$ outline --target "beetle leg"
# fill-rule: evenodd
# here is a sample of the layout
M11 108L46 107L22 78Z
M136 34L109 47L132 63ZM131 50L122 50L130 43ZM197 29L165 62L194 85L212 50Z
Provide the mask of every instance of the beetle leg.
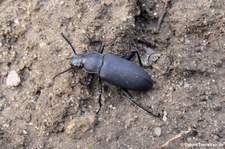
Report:
M155 114L154 114L150 111L148 110L144 107L135 101L134 101L132 96L130 92L126 89L121 88L123 89L122 90L125 95L130 101L143 110L152 115L155 116ZM157 115L157 117L158 117L158 116Z
M98 51L98 52L102 54L104 50L105 45L102 43L101 43L100 47Z
M102 106L101 101L102 87L102 82L100 77L98 81L99 97L98 101L99 103L99 108L96 112L97 115L100 111Z
M84 83L88 86L90 86L90 85L92 82L94 74L88 73L86 82Z
M128 99L132 99L133 97L130 92L126 89L121 88L123 89L122 90L124 94Z
M131 51L127 56L121 57L128 60L130 60L135 56L133 55L137 54L140 66L143 66L140 56L138 52L139 51Z

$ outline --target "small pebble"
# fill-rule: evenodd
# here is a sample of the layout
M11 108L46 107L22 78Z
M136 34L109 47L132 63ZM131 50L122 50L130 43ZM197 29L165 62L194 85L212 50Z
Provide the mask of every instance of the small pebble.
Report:
M8 86L12 86L10 87L14 86L18 86L21 82L21 80L18 74L15 70L13 70L9 72L6 80L6 85Z
M19 20L17 19L15 19L14 22L15 24L19 24Z
M64 1L60 1L60 5L64 5L65 2Z
M141 60L142 58L142 62L144 66L148 66L151 65L159 59L161 55L161 53L159 53L156 51L150 48L146 48L146 54L143 56L142 56Z
M192 138L191 137L187 137L187 141L190 142L192 141Z
M43 48L47 46L48 45L44 42L41 42L39 45L40 48Z
M21 132L25 135L27 135L28 134L26 130L24 130Z
M159 53L155 53L151 55L150 56L149 60L152 62L155 62L160 58L161 54Z
M167 121L167 113L168 112L164 111L163 116L163 121Z
M161 128L160 127L156 127L154 130L154 134L159 137L161 134Z

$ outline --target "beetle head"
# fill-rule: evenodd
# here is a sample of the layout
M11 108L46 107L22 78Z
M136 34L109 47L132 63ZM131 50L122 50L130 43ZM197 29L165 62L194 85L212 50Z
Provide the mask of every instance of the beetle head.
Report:
M84 64L84 56L82 55L77 55L73 56L72 60L72 64L70 64L74 67L82 68Z

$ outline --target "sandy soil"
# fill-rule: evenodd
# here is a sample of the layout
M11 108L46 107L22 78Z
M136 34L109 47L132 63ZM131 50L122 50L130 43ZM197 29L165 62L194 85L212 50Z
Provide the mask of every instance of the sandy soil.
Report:
M168 8L159 32L156 31L157 22L165 6L164 1L148 0L139 0L135 1L123 0L72 0L67 1L53 0L44 1L42 0L24 1L0 0L0 7L0 125L0 148L8 149L17 148L71 148L103 149L107 148L118 149L125 149L186 148L213 148L225 148L225 142L225 16L225 0L210 0L182 1L174 0L169 3ZM105 53L113 53L117 55L123 55L132 50L138 50L145 65L145 68L156 82L153 89L145 93L137 92L132 92L134 99L152 111L155 116L149 114L134 105L124 97L120 89L104 82L102 98L102 109L96 116L95 112L98 108L98 91L96 77L90 90L84 84L86 73L81 70L74 73L66 73L56 79L53 85L49 86L53 76L70 66L71 58L74 54L67 43L61 38L61 33L65 34L71 41L79 54L84 54L98 49L98 44L91 44L91 41L101 41L106 44ZM7 84L8 73L15 70L21 79L12 87ZM152 52L154 48L154 54L147 58Z

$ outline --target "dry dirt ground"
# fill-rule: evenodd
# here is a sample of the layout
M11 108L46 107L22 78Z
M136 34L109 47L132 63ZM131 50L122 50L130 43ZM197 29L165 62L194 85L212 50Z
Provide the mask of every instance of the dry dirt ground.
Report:
M107 149L105 148L120 149L193 148L225 148L225 35L225 0L171 0L167 6L167 12L164 18L159 32L157 32L157 23L166 5L163 1L151 0L70 0L66 1L60 0L34 0L30 1L14 0L0 0L0 126L0 148L4 149L21 148L29 149L52 148L66 148ZM132 50L138 50L144 63L144 67L155 82L153 89L147 92L132 92L134 99L153 112L152 116L134 105L124 97L120 89L107 83L103 84L102 109L96 116L95 112L98 108L98 91L96 77L91 88L87 88L84 84L86 73L81 70L77 70L73 73L66 73L57 78L52 86L50 86L53 76L70 66L71 58L74 54L65 40L60 36L61 32L66 35L76 48L78 54L83 54L97 50L99 46L95 41L101 41L105 43L105 53L113 53L119 55L124 55ZM6 81L10 71L16 71L20 78L13 78L15 82L13 87Z

